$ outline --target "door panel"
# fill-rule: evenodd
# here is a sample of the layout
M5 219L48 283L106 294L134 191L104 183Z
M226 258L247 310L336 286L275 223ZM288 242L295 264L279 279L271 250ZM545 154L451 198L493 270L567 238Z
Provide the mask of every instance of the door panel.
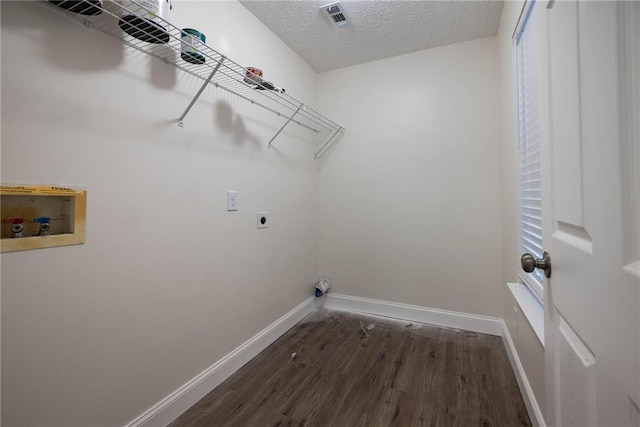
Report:
M638 181L638 116L637 111L638 89L637 58L638 36L638 7L620 2L579 2L557 1L550 8L548 17L550 141L542 146L549 154L551 165L543 165L543 176L550 180L550 192L543 194L544 228L544 244L553 261L553 274L546 284L545 352L547 375L547 420L548 424L615 426L636 425L640 392L640 276L633 272L633 263L637 261Z
M640 131L640 2L626 2L620 6L621 36L621 90L623 110L622 120L623 166L623 193L627 195L624 201L625 270L640 277L640 151L639 143Z
M588 235L583 225L582 186L582 157L581 152L579 86L580 81L578 39L577 3L564 2L555 6L554 19L562 20L563 25L554 27L554 48L551 52L550 62L557 65L551 69L551 80L555 86L562 89L562 96L555 97L551 106L554 119L554 133L558 139L562 140L563 144L554 145L552 150L553 174L560 178L553 181L553 188L557 233L559 238L566 237L570 243L574 241L571 237L581 239Z
M558 323L557 327L559 332L555 357L555 369L558 374L557 385L559 392L558 398L560 405L559 418L556 424L564 426L597 426L596 411L596 398L595 394L596 386L596 361L594 356L560 314L556 312Z

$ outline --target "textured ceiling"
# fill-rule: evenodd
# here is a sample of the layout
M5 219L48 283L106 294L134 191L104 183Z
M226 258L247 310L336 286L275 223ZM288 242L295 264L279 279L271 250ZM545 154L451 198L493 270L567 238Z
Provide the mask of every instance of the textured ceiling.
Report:
M404 0L382 1L343 0L342 4L352 24L350 28L338 29L319 8L335 0L305 0L299 1L267 0L240 0L242 4L314 68L317 72L321 72L411 52L496 35L502 10L502 1L408 1Z

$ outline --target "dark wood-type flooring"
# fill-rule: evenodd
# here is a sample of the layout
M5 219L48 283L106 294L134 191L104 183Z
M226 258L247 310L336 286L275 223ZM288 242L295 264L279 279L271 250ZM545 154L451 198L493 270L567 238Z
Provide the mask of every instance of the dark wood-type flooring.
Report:
M388 319L319 310L308 316L178 418L170 426L359 426L486 426L531 425L526 409L500 337Z

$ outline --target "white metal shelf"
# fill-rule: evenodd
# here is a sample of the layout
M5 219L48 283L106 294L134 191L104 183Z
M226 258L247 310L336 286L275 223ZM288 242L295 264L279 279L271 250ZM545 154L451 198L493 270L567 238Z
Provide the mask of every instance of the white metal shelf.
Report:
M221 53L204 44L198 50L205 59L205 63L199 64L190 63L181 58L182 30L161 18L155 18L166 31L159 31L158 27L151 26L143 19L127 21L128 32L134 31L148 41L144 41L125 32L119 24L122 16L126 15L147 16L152 12L136 1L119 2L106 0L99 6L89 0L71 0L52 2L44 0L42 3L92 28L96 29L120 40L127 46L171 64L182 71L203 80L203 84L178 120L180 126L203 91L208 85L226 91L285 119L283 125L268 143L269 148L275 139L289 123L294 123L321 135L320 147L313 158L318 159L342 138L346 129L286 93L271 89L268 83L252 84L245 82L245 67L228 58ZM98 14L88 15L68 11L69 8L76 11L89 10Z

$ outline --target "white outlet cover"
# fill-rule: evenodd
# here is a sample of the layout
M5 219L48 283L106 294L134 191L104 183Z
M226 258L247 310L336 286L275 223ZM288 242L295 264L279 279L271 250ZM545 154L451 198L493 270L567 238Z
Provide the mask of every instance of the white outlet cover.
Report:
M268 217L269 213L267 212L259 212L257 215L257 228L260 229L264 228L268 228L269 224Z
M227 211L237 211L238 209L238 193L237 191L233 191L229 190L231 191L227 191Z

